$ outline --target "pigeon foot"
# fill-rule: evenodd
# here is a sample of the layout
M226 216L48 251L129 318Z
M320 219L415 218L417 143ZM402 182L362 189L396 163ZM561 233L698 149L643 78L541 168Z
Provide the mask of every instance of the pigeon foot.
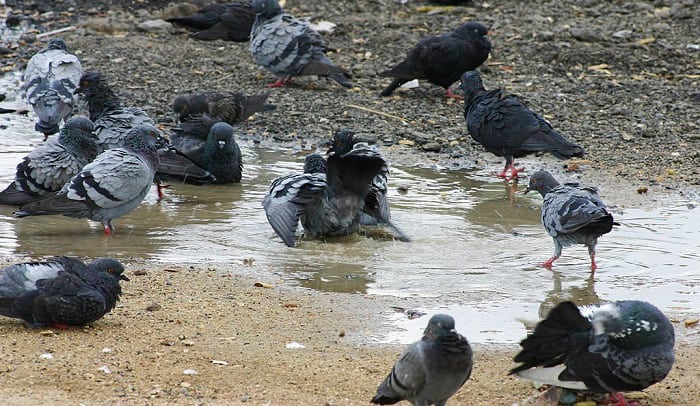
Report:
M286 86L286 85L292 81L292 77L286 77L284 78L279 78L276 82L266 85L267 87L272 88L278 88Z
M464 99L464 97L460 95L453 93L450 88L446 89L445 97L463 101Z

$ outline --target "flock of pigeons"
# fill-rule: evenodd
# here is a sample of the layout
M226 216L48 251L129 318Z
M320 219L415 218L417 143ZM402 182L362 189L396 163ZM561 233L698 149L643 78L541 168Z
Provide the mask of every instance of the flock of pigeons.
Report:
M30 59L24 77L27 98L37 116L36 130L44 133L48 141L28 154L17 166L15 179L0 195L0 204L18 205L17 217L57 214L102 222L107 235L115 230L111 221L137 208L155 182L161 196L162 181L176 179L197 185L240 182L243 165L233 126L254 114L276 108L266 103L268 94L248 96L233 92L210 92L175 97L173 107L181 122L169 139L162 136L152 119L140 108L125 106L100 72L84 71L77 57L69 53L63 39L55 39ZM559 303L521 344L522 350L514 359L521 364L510 371L523 377L561 387L605 393L624 402L618 391L640 390L664 379L673 365L674 330L668 319L654 305L639 301L623 301L581 309L569 302ZM445 88L447 97L463 98L468 133L487 150L507 160L500 176L509 180L519 177L513 159L544 150L561 159L583 156L584 150L557 132L541 116L501 89L485 90L477 68L488 58L491 47L486 26L471 21L446 34L426 37L407 53L406 59L384 74L394 80L380 95L386 96L411 79L423 79ZM356 232L361 226L385 226L399 241L411 240L392 223L387 198L388 165L376 148L355 140L352 129L337 131L326 156L317 153L306 156L304 172L275 179L262 203L271 227L287 246L295 246L299 222L308 236L333 236ZM128 279L120 262L104 257L87 264L75 258L58 257L42 262L15 264L0 271L0 314L22 319L31 325L81 325L98 319L113 309L121 293L120 281ZM353 87L349 72L330 62L322 36L306 23L284 12L276 0L255 0L207 6L195 15L170 20L194 30L194 38L249 41L252 58L279 78L272 86L284 86L295 77L305 75L325 76L346 87ZM388 405L405 399L417 405L442 405L468 380L472 370L472 351L466 339L455 331L454 318L440 313L431 318L421 340L407 347L371 401ZM558 183L551 174L541 170L531 176L526 191L536 190L543 196L542 223L554 240L555 254L542 265L550 268L565 245L586 244L594 272L596 240L616 224L594 188ZM73 115L79 95L86 102L89 117ZM449 87L460 79L463 96L452 93Z

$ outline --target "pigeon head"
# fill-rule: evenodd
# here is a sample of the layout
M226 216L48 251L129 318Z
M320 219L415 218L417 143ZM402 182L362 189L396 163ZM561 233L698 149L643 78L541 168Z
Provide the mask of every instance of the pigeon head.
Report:
M122 280L127 281L131 280L127 276L122 274L125 270L122 264L115 259L103 257L95 260L89 265L93 272L96 272L99 277L103 279L118 281Z
M314 153L306 156L304 166L304 173L326 173L326 162L324 158L318 153Z
M212 126L209 132L208 139L208 143L214 145L218 148L222 150L232 146L233 131L233 127L227 123L223 122L218 122Z
M462 25L455 30L455 35L460 38L469 39L478 39L486 36L489 32L489 28L483 24L478 22L470 22Z
M189 110L190 110L189 106L188 97L184 95L178 95L173 101L172 107L174 112L181 116L185 116L189 115Z
M94 125L92 121L83 116L74 116L67 120L65 125L61 129L58 138L59 143L65 147L69 148L71 147L76 148L81 151L92 160L97 155L98 147L98 138L94 131Z
M95 71L89 71L84 73L79 82L79 85L74 92L74 93L83 95L87 97L96 95L105 88L109 88L107 80L101 72Z
M273 17L282 13L282 9L278 1L279 0L253 0L252 5L253 13L257 16L266 19Z
M465 101L465 105L470 105L475 97L476 96L484 91L485 91L480 73L476 70L472 70L464 73L461 78L461 87L464 93Z
M63 128L64 129L77 134L80 133L89 134L92 138L97 139L97 137L93 133L95 129L94 124L91 120L86 117L82 116L74 116L67 120Z
M530 176L529 183L524 193L526 194L530 191L537 190L543 197L549 192L556 187L560 185L558 181L548 172L543 170L541 170Z
M141 152L147 152L156 153L156 149L167 147L167 140L163 137L158 129L149 124L141 124L129 130L124 138L124 147L131 150Z
M436 314L431 317L425 330L424 331L424 338L427 338L431 340L436 340L447 336L455 333L455 323L454 318L448 315L444 314Z
M335 154L340 156L352 150L355 143L354 136L354 130L349 128L341 129L334 135L331 147L328 152L331 154Z
M60 50L67 51L67 46L65 42L62 38L54 38L56 39L51 39L47 46L46 46L45 50Z
M590 318L596 335L606 335L619 347L632 349L637 348L642 348L670 342L672 347L674 339L674 332L673 327L667 317L656 307L646 302L640 301L620 301L600 306L592 311Z

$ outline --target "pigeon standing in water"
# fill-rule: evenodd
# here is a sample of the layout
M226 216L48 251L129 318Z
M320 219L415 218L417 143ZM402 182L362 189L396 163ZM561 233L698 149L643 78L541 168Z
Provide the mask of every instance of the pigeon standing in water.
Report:
M410 238L391 222L391 216L389 204L387 197L388 189L387 185L389 170L388 165L385 163L380 172L371 180L369 191L365 199L365 203L360 215L360 224L374 226L379 224L384 225L389 229L394 237L399 240L405 242L409 242ZM343 154L352 150L356 143L354 137L354 130L347 128L339 131L334 135L333 142L333 148L337 154ZM371 147L363 145L366 149Z
M261 112L274 110L277 106L265 103L270 93L247 96L245 94L237 92L222 92L212 91L190 95L178 95L173 102L173 109L179 116L180 121L185 121L196 118L198 114L208 114L209 116L216 117L229 124L233 125L244 121L257 112Z
M168 22L196 31L190 35L191 37L198 40L215 40L220 39L226 41L241 42L245 42L249 41L252 27L255 17L252 7L251 1L241 1L223 4L210 4L204 7L194 14L186 16L167 19Z
M106 78L100 72L90 71L83 75L75 92L81 94L88 104L89 114L90 119L94 122L98 139L99 152L112 148L121 147L128 131L141 124L155 125L152 119L140 108L123 106L121 100L109 85Z
M134 128L127 133L123 141L123 147L110 149L102 153L92 162L85 166L81 172L74 177L56 194L24 205L14 214L18 217L59 214L75 218L88 218L102 223L106 235L111 235L113 231L112 219L123 216L138 207L147 194L153 182L158 164L157 148L161 139L158 130L152 126L144 124Z
M548 316L536 326L534 332L521 342L522 350L513 360L522 364L509 372L526 379L561 387L579 390L588 390L599 393L610 393L610 399L627 406L624 396L616 392L642 390L664 379L671 369L674 362L674 329L668 318L656 307L644 301L620 301L579 310L573 303L567 301L559 304L551 310Z
M464 92L465 109L464 114L467 127L472 138L484 146L487 151L506 158L505 168L498 176L511 180L518 177L518 172L523 171L514 167L514 158L521 157L540 151L548 152L560 159L583 156L584 152L581 147L567 140L539 115L531 110L512 95L506 95L502 89L486 91L483 86L482 80L478 71L470 71L463 74L461 86ZM512 174L507 177L508 169Z
M393 404L405 399L417 406L424 406L431 405L444 406L449 398L455 394L464 384L471 375L473 360L472 350L466 338L456 332L454 319L450 315L436 314L429 321L421 340L413 343L405 350L393 367L391 372L378 388L376 394L370 402L376 404Z
M43 133L46 139L50 135L58 132L60 122L66 119L72 114L76 101L74 92L83 73L83 69L79 60L75 55L68 53L66 44L63 39L51 39L47 46L32 57L29 61L23 77L24 83L24 88L29 103L38 117L35 129Z
M312 154L306 157L304 173L284 176L273 181L268 193L262 202L269 222L279 237L290 247L295 246L295 233L300 219L306 234L313 237L346 235L355 232L359 229L359 217L369 190L372 179L379 174L386 163L377 152L357 143L350 151L340 154L332 148L327 162L320 154Z
M252 5L256 18L251 32L250 51L257 64L274 73L279 78L271 87L282 87L295 76L312 75L329 77L341 85L349 88L353 86L349 79L350 75L345 69L335 66L326 55L327 48L320 34L310 27L308 23L299 20L283 11L277 0L253 0Z
M553 238L555 247L554 255L541 265L550 268L555 260L559 258L563 247L575 244L582 244L587 245L591 261L591 270L595 271L597 267L595 260L595 249L598 238L612 230L613 225L619 225L613 221L613 216L608 212L604 203L597 194L597 189L592 187L580 187L575 184L566 184L562 185L548 172L541 170L532 175L525 193L534 190L538 191L544 199L541 211L541 219L546 231Z
M67 120L66 124L61 128L59 136L48 141L31 152L17 165L15 179L4 191L0 192L0 203L11 205L21 205L38 199L58 191L87 164L97 156L97 137L93 134L94 126L91 120L81 116L74 116Z
M77 258L67 257L54 257L47 261L15 264L0 270L0 315L21 319L33 327L48 325L59 327L84 325L100 319L114 308L122 292L120 284L121 280L130 280L123 274L124 268L119 261L109 258L98 258L87 265Z
M400 86L414 79L426 80L446 89L446 97L462 99L462 97L451 92L450 86L458 80L465 71L476 69L487 59L492 46L487 37L488 29L485 25L477 22L470 22L462 25L453 32L424 38L409 51L405 59L391 69L382 73L383 76L390 76L395 78L393 82L380 93L381 96L389 96Z

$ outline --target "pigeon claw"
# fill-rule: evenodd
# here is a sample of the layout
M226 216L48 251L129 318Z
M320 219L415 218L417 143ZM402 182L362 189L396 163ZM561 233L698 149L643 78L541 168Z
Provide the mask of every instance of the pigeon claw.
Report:
M627 401L623 395L622 393L616 392L611 392L609 395L610 405L613 406L640 406L639 402L633 401Z
M540 264L539 265L550 270L552 269L553 263L553 262L560 257L556 256L553 256L546 261Z
M451 91L451 89L447 88L446 91L445 96L446 98L450 98L458 100L464 100L464 97L461 95L456 94Z
M267 85L267 87L272 88L278 88L286 86L286 85L292 81L292 77L283 77L285 78L280 78L275 82Z
M67 324L59 323L54 323L50 325L56 329L65 330L69 329L69 326Z

